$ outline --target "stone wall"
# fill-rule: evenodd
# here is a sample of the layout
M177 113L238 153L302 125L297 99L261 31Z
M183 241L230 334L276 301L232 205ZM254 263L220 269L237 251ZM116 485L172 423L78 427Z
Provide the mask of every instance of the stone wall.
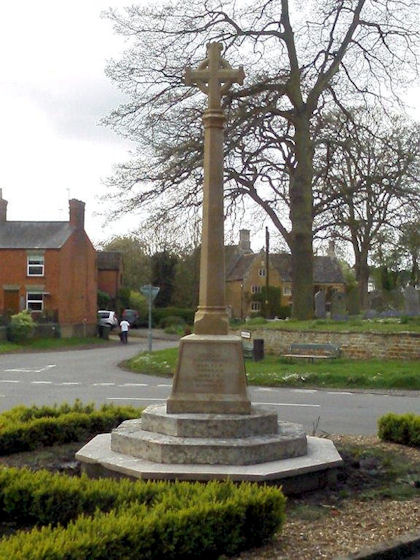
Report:
M288 352L291 343L331 343L340 347L343 357L354 359L367 359L371 358L415 360L420 358L420 333L403 332L398 334L376 333L332 332L296 331L276 330L260 328L252 331L252 339L264 339L264 347L266 352L282 355Z

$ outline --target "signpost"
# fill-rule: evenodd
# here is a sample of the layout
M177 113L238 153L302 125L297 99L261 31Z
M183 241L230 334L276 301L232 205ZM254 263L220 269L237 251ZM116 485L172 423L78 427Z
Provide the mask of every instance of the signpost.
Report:
M140 290L143 295L147 298L148 302L148 351L151 352L152 350L152 303L156 297L160 289L161 288L153 286L149 284L141 287Z

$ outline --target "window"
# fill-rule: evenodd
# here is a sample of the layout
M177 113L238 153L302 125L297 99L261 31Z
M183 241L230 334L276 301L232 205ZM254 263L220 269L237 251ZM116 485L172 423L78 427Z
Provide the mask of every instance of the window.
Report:
M254 311L260 311L261 309L261 303L259 302L251 302L251 310Z
M292 293L291 288L290 286L283 286L283 295L286 296L291 296Z
M39 292L27 292L26 303L26 308L31 311L42 311L43 309L43 294Z
M261 293L262 287L257 285L252 285L251 288L251 293L255 294L256 293Z
M265 268L260 268L258 272L258 273L260 277L264 277L266 276L266 272Z
M27 276L44 276L44 255L29 255L27 262Z

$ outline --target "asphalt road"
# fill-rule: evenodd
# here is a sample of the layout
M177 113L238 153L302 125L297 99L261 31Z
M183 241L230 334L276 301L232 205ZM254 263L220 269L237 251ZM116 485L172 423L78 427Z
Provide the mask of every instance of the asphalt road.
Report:
M116 345L111 347L39 353L6 354L0 356L0 411L19 404L52 404L66 401L72 403L77 397L84 402L132 404L139 407L162 402L169 396L172 381L166 378L136 374L119 369L118 363L142 350L147 350L147 339L132 339L128 345ZM400 395L390 394L372 394L368 392L359 392L250 387L249 391L253 404L262 404L277 411L280 419L303 424L308 434L316 433L376 434L376 422L378 417L390 411L397 413L414 412L420 415L420 399L418 393ZM177 341L154 340L153 350L178 345Z

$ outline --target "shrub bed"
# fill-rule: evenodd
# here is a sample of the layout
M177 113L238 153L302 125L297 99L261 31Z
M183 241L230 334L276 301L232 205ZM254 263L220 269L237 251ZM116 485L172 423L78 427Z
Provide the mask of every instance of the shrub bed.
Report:
M52 406L32 407L18 406L0 414L0 455L6 455L23 451L30 451L40 447L66 443L83 440L100 432L108 432L125 420L140 417L142 409L126 406L103 405L99 410L95 410L92 404L84 405L77 400L73 405L64 404L60 406Z
M420 447L420 416L413 413L399 414L389 413L378 419L378 437L383 440L398 443L415 447Z
M261 545L280 528L284 520L285 498L279 489L244 483L238 486L228 482L197 483L137 482L104 479L95 481L82 476L79 480L41 471L37 473L16 469L1 469L0 473L1 509L3 517L47 525L30 531L22 531L0 541L0 558L12 558L16 560L127 559L210 559L222 554L235 554L245 549Z

